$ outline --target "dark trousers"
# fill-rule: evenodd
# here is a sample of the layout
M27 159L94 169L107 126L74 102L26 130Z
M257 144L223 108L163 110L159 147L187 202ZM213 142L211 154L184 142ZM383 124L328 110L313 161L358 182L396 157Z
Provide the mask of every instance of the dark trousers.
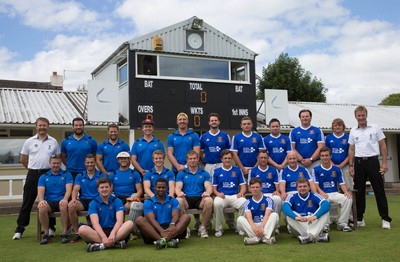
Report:
M380 171L380 165L378 157L372 157L365 159L356 157L354 165L355 170L354 183L354 188L358 190L356 195L357 211L357 216L359 221L361 221L365 212L366 206L366 200L365 196L366 186L366 181L368 177L374 192L379 214L381 218L389 222L392 220L389 216L388 205L386 196L384 188L384 183L383 178L379 171Z
M37 196L37 187L39 178L42 174L47 172L49 170L35 170L29 169L26 178L25 184L23 190L23 200L22 204L17 221L17 227L15 232L24 233L25 227L29 225L30 221L30 215L32 208Z

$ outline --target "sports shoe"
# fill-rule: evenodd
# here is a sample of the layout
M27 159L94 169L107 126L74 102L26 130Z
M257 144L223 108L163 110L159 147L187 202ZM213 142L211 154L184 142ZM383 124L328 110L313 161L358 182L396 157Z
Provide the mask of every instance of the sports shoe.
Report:
M47 234L51 237L55 237L55 231L57 230L50 228L49 229L49 234Z
M347 224L343 223L337 225L337 230L345 232L351 232L352 230Z
M120 240L122 241L118 241L114 244L114 248L123 249L125 249L126 245L126 244L125 240Z
M322 234L321 234L317 237L316 242L321 243L326 243L330 241L330 238L328 233L324 233Z
M178 248L179 246L179 239L169 239L171 240L167 241L167 247L174 248Z
M61 234L61 243L63 244L71 242L70 241L68 237L68 233L65 233Z
M219 237L217 238L222 237L223 233L223 232L221 229L220 231L216 231L215 233L215 237Z
M382 221L382 229L391 229L391 226L389 221L383 220Z
M360 221L357 221L357 226L360 227L365 227L366 225L365 221L364 220L364 219Z
M13 237L13 240L18 240L22 239L22 233L18 232L16 232Z
M275 244L276 243L276 239L273 235L271 238L268 238L264 236L262 239L262 241L263 243L271 245L271 244Z
M322 232L323 230L323 233L328 233L330 230L329 224L325 224L327 225L324 225Z
M245 237L244 240L244 244L247 245L255 245L259 243L260 241L260 239L256 237Z
M291 234L291 229L289 225L287 225L287 230L288 234Z
M75 234L74 237L69 241L72 243L78 242L81 238L79 234Z
M101 249L101 244L95 243L89 243L87 246L87 252L98 251L102 250Z
M186 232L186 234L185 239L189 239L191 236L191 232L189 227L187 227Z
M205 227L204 226L200 226L198 230L198 236L202 238L207 238L209 237Z
M48 235L45 234L40 242L40 245L48 244L48 243L52 242L52 237Z
M156 247L157 250L159 250L167 247L167 240L165 238L161 238L158 240L153 242Z
M311 236L305 235L304 236L300 236L296 237L298 238L300 244L308 244L313 242L311 238L309 237Z

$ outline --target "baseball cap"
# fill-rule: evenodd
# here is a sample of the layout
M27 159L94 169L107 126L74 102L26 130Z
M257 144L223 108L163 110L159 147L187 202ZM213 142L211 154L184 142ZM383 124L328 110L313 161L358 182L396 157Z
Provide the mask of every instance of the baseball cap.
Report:
M154 127L154 121L151 119L146 119L141 122L141 126L146 125L153 125Z
M130 155L128 152L122 151L124 152L120 152L117 156L116 158L119 158L128 157L129 159Z

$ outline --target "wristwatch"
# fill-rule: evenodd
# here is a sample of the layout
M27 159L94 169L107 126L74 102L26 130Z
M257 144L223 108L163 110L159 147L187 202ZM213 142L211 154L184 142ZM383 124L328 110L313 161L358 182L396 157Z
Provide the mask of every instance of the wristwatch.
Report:
M170 225L175 225L175 223L173 222L171 222Z
M311 162L313 162L313 158L311 156L310 158Z

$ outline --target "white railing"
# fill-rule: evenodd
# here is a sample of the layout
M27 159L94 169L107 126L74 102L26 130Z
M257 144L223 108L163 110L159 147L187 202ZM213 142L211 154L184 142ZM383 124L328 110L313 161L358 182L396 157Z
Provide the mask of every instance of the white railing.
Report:
M2 181L8 181L8 195L0 195L0 200L22 200L23 196L22 193L26 178L26 175L10 175L8 176L0 176L0 182L1 184L5 183ZM13 182L16 181L22 181L22 185L20 189L18 189L18 192L21 194L13 194Z

